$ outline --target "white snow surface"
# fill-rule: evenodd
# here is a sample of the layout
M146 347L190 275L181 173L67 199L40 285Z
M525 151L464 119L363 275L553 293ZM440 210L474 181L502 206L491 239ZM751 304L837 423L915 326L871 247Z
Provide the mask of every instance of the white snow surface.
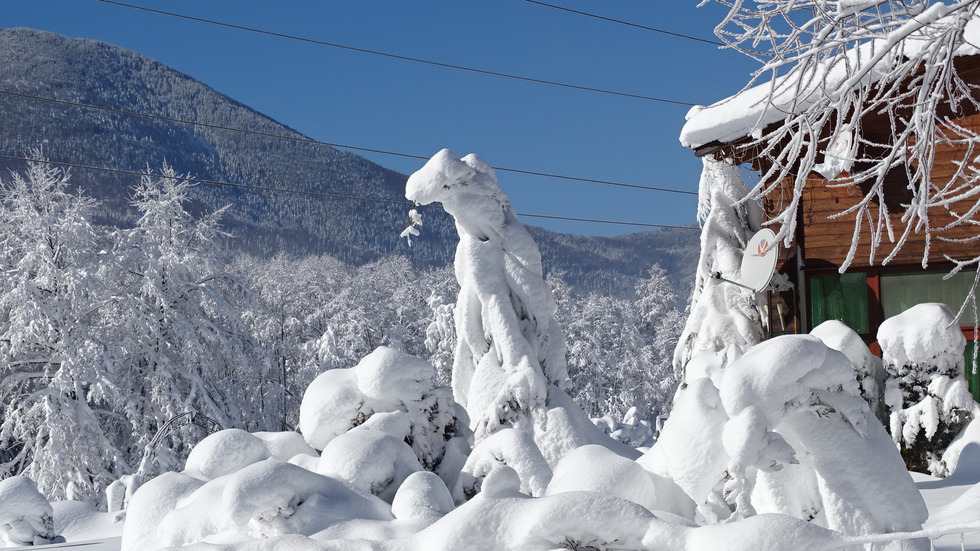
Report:
M829 63L825 61L806 71L796 71L744 90L735 95L708 106L695 106L688 113L680 137L681 144L692 150L713 142L729 143L748 136L755 136L769 125L805 111L824 94L840 94L844 83L850 77L848 69L873 58L873 54L889 43L888 37L868 42ZM963 45L956 51L956 55L977 55L980 51L974 44L980 44L980 21L975 17L966 25ZM872 84L882 78L890 69L894 61L887 56L862 75L861 84ZM916 18L924 23L939 20L941 2L932 6ZM920 49L924 40L921 34L905 39L904 50L908 56Z

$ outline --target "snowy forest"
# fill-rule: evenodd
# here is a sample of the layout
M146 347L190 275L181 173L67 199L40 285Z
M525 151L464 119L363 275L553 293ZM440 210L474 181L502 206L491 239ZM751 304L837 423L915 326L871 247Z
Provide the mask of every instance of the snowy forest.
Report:
M0 476L27 475L52 499L78 499L104 505L106 487L125 474L155 475L182 465L191 447L211 429L236 427L252 431L287 431L297 428L302 393L317 375L333 368L349 368L381 345L428 360L438 371L439 384L448 385L456 341L453 311L458 288L451 268L414 269L405 258L393 257L355 268L329 256L296 258L281 254L268 260L240 254L230 259L219 227L220 211L196 220L184 209L190 185L165 165L158 174L147 174L131 194L141 217L133 229L94 226L89 219L98 204L81 194L67 192L70 172L36 162L24 173L0 179L0 219L2 223L2 372L0 387ZM623 439L639 445L652 435L651 424L667 411L675 383L666 344L675 339L682 322L675 295L659 266L652 266L634 301L599 295L572 297L558 273L548 276L558 298L558 319L569 335L569 371L576 382L570 393L591 417L622 421L628 411L637 430L622 432ZM166 422L190 412L215 424L204 428L192 423L167 431Z
M815 550L915 551L980 548L980 409L966 379L968 345L957 305L921 300L861 331L834 317L772 337L771 292L800 291L804 258L757 286L748 285L746 263L783 247L802 254L815 214L805 209L817 186L852 193L829 218L856 217L832 276L892 261L903 247L915 248L913 268L928 268L931 248L953 243L964 256L944 255L942 266L955 273L980 262L976 249L980 81L967 78L980 63L980 1L782 0L721 3L728 13L715 32L730 47L763 61L747 87L730 99L691 110L680 140L702 158L696 216L702 233L695 279L686 312L661 265L648 266L630 298L577 292L559 269L546 274L542 254L486 159L442 149L405 181L406 247L434 235L424 207L439 205L455 226L456 249L451 268L419 268L400 256L355 266L333 257L247 254L226 249L225 208L192 216L188 209L192 184L169 164L145 173L129 196L138 218L127 228L94 225L97 201L69 188L71 173L41 161L0 181L0 543L21 546L103 539L124 549L331 550ZM857 299L880 299L865 281ZM771 242L748 246L769 225ZM963 305L975 304L978 274ZM887 135L862 134L876 123ZM785 203L766 202L785 191Z

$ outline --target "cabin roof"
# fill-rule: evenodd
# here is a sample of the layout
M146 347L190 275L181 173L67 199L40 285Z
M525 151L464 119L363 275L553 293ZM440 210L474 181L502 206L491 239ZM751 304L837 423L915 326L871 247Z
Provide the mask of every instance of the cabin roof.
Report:
M809 67L796 66L786 74L764 83L749 87L734 95L708 106L695 106L688 113L679 138L683 146L696 151L700 156L720 147L747 138L759 138L768 126L802 113L829 94L832 99L846 90L880 81L898 61L894 56L884 56L880 59L875 59L895 42L888 36L866 42L846 53L821 60ZM975 15L965 26L963 41L954 55L960 56L980 54L980 18ZM900 51L907 57L915 55L930 39L920 32L901 40ZM853 72L846 69L857 64L867 64L873 61L872 67L859 78L849 77ZM950 24L951 18L939 18L928 25Z

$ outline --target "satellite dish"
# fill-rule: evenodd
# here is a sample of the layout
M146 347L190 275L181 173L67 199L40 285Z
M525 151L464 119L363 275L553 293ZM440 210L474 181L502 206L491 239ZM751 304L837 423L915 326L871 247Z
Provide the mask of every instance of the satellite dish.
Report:
M764 290L769 284L773 276L778 258L778 248L774 246L776 236L770 229L764 228L756 233L748 242L742 258L740 284L757 292Z

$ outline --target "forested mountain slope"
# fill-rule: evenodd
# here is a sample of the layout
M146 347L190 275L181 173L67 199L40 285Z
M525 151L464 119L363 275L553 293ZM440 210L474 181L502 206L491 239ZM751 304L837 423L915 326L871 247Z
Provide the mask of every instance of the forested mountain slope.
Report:
M165 163L198 179L401 202L406 177L356 155L321 145L178 123L0 94L0 155L22 156L39 146L50 160L133 171L158 170ZM28 29L0 29L0 90L208 124L303 138L299 133L148 57L108 44ZM457 237L448 216L436 209L426 209L424 233L410 249L398 235L408 217L405 204L322 197L201 184L192 191L199 210L231 204L224 224L237 236L230 244L250 251L328 254L357 265L394 254L408 256L415 265L443 265L451 260ZM688 230L645 232L613 238L580 237L533 229L548 269L559 269L573 289L626 296L654 262L663 265L682 297L687 295L697 255L697 232ZM100 202L98 222L126 226L134 223L134 212L128 202L137 176L75 168L72 182ZM1 168L21 168L22 163L0 158Z

